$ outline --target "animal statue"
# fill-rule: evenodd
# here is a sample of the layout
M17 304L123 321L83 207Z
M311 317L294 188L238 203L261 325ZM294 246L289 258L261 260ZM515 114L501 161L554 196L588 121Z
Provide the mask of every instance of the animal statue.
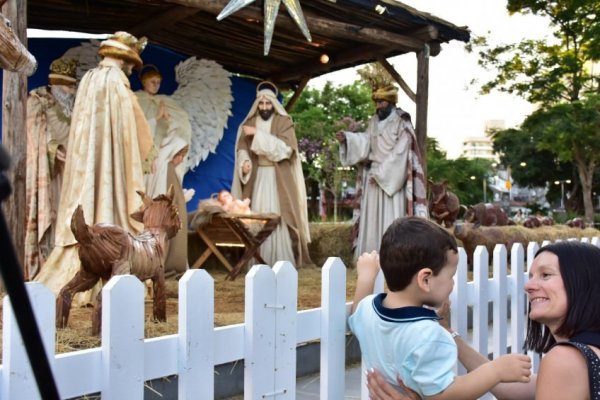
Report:
M133 274L143 281L151 278L154 292L153 315L156 320L166 321L166 301L164 267L165 246L167 241L176 235L180 228L181 224L177 208L173 201L173 185L166 194L151 199L142 192L136 192L142 197L143 205L130 217L144 224L144 229L141 234L134 236L119 226L101 223L90 226L86 224L81 204L74 212L71 221L71 229L78 243L81 267L74 277L61 289L57 299L57 309L56 321L57 327L66 327L73 297L76 293L91 289L101 279L105 282L115 275ZM101 291L95 304L92 319L92 333L98 336L101 326Z
M555 225L555 222L553 218L548 216L545 216L541 218L541 224L544 226L551 226Z
M572 228L577 228L584 229L586 228L586 224L584 220L581 218L574 218L569 220L564 224Z
M445 179L435 184L432 180L428 181L428 185L431 189L431 197L429 203L429 212L431 216L440 226L443 222L446 228L452 227L458 216L460 209L460 205L458 197L452 192L447 189L448 183L446 179Z
M483 226L502 226L514 224L508 217L502 208L496 205L489 203L478 203L468 207L464 216L464 221L473 223L476 227Z
M477 227L471 223L464 223L454 225L454 236L462 242L462 246L467 254L468 264L472 266L472 261L473 253L478 245L482 245L486 247L490 256L492 255L496 244L504 244L507 248L509 254L513 244L520 243L527 247L528 241L525 235L514 228L502 227Z
M542 222L538 217L534 216L528 216L523 223L523 226L530 229L540 227L542 224Z

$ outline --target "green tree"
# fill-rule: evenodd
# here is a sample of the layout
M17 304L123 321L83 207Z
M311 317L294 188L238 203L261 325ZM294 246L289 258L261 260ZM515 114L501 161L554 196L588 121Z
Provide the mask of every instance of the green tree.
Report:
M322 90L310 88L303 91L294 108L290 113L294 121L300 149L304 174L307 179L308 191L314 201L320 190L324 190L331 194L335 206L341 193L343 181L354 182L355 178L355 168L341 169L338 151L338 144L334 134L341 129L350 130L364 130L364 125L359 124L369 119L374 114L374 106L371 100L371 92L369 87L358 80L351 84L334 86L331 82L327 82ZM289 92L286 97L292 96Z
M600 95L590 94L581 100L560 104L537 111L528 117L523 124L524 129L539 137L538 149L550 151L557 155L559 161L571 162L577 167L577 171L582 190L585 216L588 221L594 221L594 207L592 195L593 178L596 166L600 164Z
M548 165L557 162L571 162L575 165L582 189L586 219L590 222L593 217L593 207L591 185L593 178L590 161L583 158L573 143L585 143L587 150L595 154L600 154L600 143L595 138L593 117L589 108L587 94L599 91L599 77L590 66L600 58L600 2L596 0L508 0L507 9L512 13L533 14L547 17L551 24L555 42L525 39L515 44L489 46L487 38L475 38L470 50L478 49L480 63L484 68L496 71L496 76L481 87L483 94L495 90L516 94L532 102L540 105L540 109L525 122L521 139L527 139L527 135L532 135L534 143L521 142L538 160L547 155L544 163ZM513 147L514 153L522 153L525 149ZM587 115L579 117L573 115L581 112ZM506 139L506 135L500 135L497 140ZM510 157L506 151L505 156Z
M454 160L450 160L446 158L446 152L440 149L437 140L433 138L427 138L427 153L428 179L437 182L444 179L448 180L448 188L457 195L461 204L466 205L471 205L482 202L484 198L488 198L488 192L484 197L483 190L483 181L489 178L491 167L491 161L483 159L475 159L471 160L461 157Z

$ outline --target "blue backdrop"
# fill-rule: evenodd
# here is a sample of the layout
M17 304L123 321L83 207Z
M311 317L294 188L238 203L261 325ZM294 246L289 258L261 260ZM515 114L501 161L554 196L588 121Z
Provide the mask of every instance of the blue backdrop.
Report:
M210 155L193 170L188 172L184 178L183 188L194 188L196 192L194 197L187 205L188 211L196 210L199 200L207 198L222 189L230 189L234 160L234 152L237 129L250 108L255 98L257 82L249 79L232 76L232 92L234 99L232 106L232 115L228 121L223 138L217 147L215 153ZM28 79L28 91L47 84L47 80L50 62L64 54L69 48L74 47L87 40L79 39L33 38L28 41L28 49L36 58L38 62L38 68L35 74ZM149 44L142 54L144 63L157 65L163 76L160 93L165 94L171 94L176 88L174 69L175 65L189 56L155 45ZM142 86L134 72L131 78L132 90L138 90ZM3 85L0 79L0 91ZM2 115L0 110L0 125Z

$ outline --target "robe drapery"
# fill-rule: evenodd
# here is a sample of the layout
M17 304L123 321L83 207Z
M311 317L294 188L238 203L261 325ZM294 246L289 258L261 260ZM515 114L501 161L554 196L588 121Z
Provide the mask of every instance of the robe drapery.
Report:
M26 215L25 240L25 276L27 280L32 279L39 271L54 246L54 236L56 217L60 196L62 177L62 163L55 162L58 147L67 148L70 123L70 117L66 115L47 87L42 87L31 91L27 101L27 119L26 123L27 143Z
M153 198L166 193L173 184L173 201L177 208L181 223L181 228L174 237L167 241L165 247L165 253L166 257L164 266L166 272L184 273L188 268L188 262L187 257L188 251L187 247L188 229L186 203L182 186L183 177L180 173L179 169L173 165L172 161L175 156L189 144L185 140L174 134L172 134L163 140L157 155L155 173L147 175L147 181L146 194Z
M152 95L142 90L135 92L144 114L150 125L155 145L158 147L166 137L174 134L182 139L189 145L191 140L192 130L188 113L174 100L169 96L160 94ZM162 101L170 117L168 119L162 118L158 120L156 118ZM187 162L184 162L177 167L178 173L182 175L186 173Z
M143 204L136 191L145 191L144 172L149 170L156 151L153 144L149 126L138 103L137 98L130 89L129 81L116 60L106 57L97 67L87 72L80 83L72 116L61 197L57 219L55 247L36 279L56 293L74 276L80 266L75 239L70 229L70 220L78 204L82 206L87 224L106 223L118 225L133 234L140 233L143 225L129 216Z
M258 128L254 137L247 137L242 134L238 134L232 193L237 198L250 198L252 211L260 213L272 212L281 215L281 223L277 230L264 242L259 251L264 260L272 265L277 261L284 260L294 262L297 268L312 265L308 250L309 236L304 183L299 157L297 141L291 118L286 115L272 114L269 131L265 131L260 118L253 116L245 120L240 126L246 125ZM252 166L251 173L244 177L241 171L242 163L250 159Z
M345 132L346 141L340 145L340 157L342 165L347 166L362 163L365 169L363 176L358 235L355 252L357 256L365 252L379 251L381 240L386 229L396 218L412 215L427 217L426 187L424 181L422 162L415 134L408 114L398 109L381 122L376 114L372 117L365 133Z

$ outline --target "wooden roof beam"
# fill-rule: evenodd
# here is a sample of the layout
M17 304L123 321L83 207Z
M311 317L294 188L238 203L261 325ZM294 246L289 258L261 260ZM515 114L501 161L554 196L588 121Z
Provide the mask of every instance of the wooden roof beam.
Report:
M414 102L416 102L416 95L412 89L408 85L401 76L395 69L387 60L385 57L378 57L377 60L386 70L399 85L409 98Z
M136 36L145 35L151 36L155 32L159 31L166 27L172 26L179 21L180 21L199 12L199 10L193 8L178 6L174 6L165 12L161 12L137 25L130 27L127 31Z
M288 111L288 112L292 109L299 98L301 94L310 80L310 76L307 75L303 77L302 78L298 86L294 91L294 93L285 106L286 111Z
M363 45L335 54L328 54L331 61L327 64L321 64L318 57L311 63L306 63L301 67L293 70L287 69L275 74L271 75L270 79L276 82L284 82L301 79L304 75L316 76L336 70L351 66L358 61L368 62L375 59L383 53L386 53L388 49L371 45ZM332 65L336 67L332 69Z
M304 12L308 29L313 33L327 36L344 38L350 40L377 45L410 51L418 51L422 48L424 40L406 35L399 34L384 30L343 23L324 18L310 12ZM194 8L217 15L218 15L230 0L168 0L169 2ZM252 6L248 6L241 9L227 18L232 18L262 20L263 16L259 8ZM285 13L281 13L276 20L276 27L285 28L296 23Z

